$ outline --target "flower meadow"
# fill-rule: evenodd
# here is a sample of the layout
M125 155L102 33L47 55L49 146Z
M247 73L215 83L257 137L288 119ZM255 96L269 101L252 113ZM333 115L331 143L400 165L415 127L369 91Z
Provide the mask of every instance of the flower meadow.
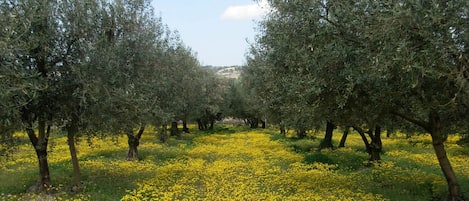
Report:
M127 141L125 136L110 138L79 138L78 146L82 177L83 192L76 194L70 193L70 188L72 169L65 135L58 133L51 136L49 151L49 162L54 191L49 195L27 193L28 188L35 183L37 176L37 163L34 152L24 133L16 133L19 142L17 147L10 155L0 157L0 200L196 200L339 200L438 200L446 195L446 183L440 170L428 135L415 135L409 138L399 133L388 138L383 137L382 163L368 164L363 144L358 134L350 134L345 147L331 150L317 150L323 133L317 132L305 139L299 139L277 135L274 130L264 129L247 130L239 127L225 127L208 133L198 132L183 135L183 139L171 139L165 144L160 144L152 131L144 133L139 148L139 161L126 161ZM456 144L459 136L450 136L446 144L448 155L457 174L465 197L469 197L469 150ZM336 146L341 136L339 132L333 135Z

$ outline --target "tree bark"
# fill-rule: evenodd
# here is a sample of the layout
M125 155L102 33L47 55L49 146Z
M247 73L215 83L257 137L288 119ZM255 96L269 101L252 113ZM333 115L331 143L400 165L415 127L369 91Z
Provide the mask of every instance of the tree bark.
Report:
M131 130L127 132L128 142L129 148L127 156L127 160L131 161L138 160L138 151L139 141L144 131L145 127L146 126L142 124L140 127L138 132L134 136L133 130Z
M265 129L266 127L266 121L262 120L260 120L261 122L261 128Z
M199 119L197 119L198 127L200 131L204 131L209 129L207 128L209 128L207 124L209 123L205 120Z
M165 143L166 142L168 137L167 136L167 125L165 124L164 123L161 127L160 134L159 132L158 138L159 136L159 140L161 143ZM199 124L199 128L200 130L200 126Z
M258 128L258 124L259 122L257 118L249 118L248 120L250 127L251 128L253 129Z
M333 148L332 141L333 131L335 127L335 126L331 121L327 121L326 128L325 136L323 140L320 145L320 149L328 148L332 149Z
M183 132L188 133L190 133L189 128L187 126L187 121L185 120L183 120L182 124L183 122Z
M32 123L28 121L28 126L26 129L29 138L35 150L37 156L39 167L39 178L33 190L37 192L48 191L51 189L51 184L50 175L47 157L47 152L48 140L50 132L50 126L48 126L46 131L46 120L39 116L38 125L38 136L36 136L35 132L32 127Z
M127 133L128 141L129 151L128 149L127 160L130 161L137 160L138 158L138 152L137 148L139 144L138 140L136 138L133 133Z
M348 135L349 133L350 128L348 127L346 127L341 138L339 145L339 147L345 147L345 143Z
M81 174L78 160L76 148L75 143L75 137L78 131L77 120L76 118L73 118L69 125L68 124L66 128L67 130L67 140L71 157L72 164L73 168L73 177L72 181L73 185L72 190L74 192L80 192L81 190Z
M178 129L178 123L176 121L172 121L174 122L171 122L170 135L171 136L176 136L177 139L182 139L182 137L181 133Z
M381 160L380 155L382 150L381 131L381 127L376 125L374 135L371 130L370 133L372 134L370 135L371 139L370 148L370 158L369 160L374 162L375 161L379 161Z

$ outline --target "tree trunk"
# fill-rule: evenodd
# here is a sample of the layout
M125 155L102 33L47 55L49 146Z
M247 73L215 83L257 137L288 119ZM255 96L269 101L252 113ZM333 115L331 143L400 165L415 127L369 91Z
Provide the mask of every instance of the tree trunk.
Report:
M366 150L366 151L371 157L371 150L370 145L363 130L360 128L355 126L352 128L358 132L362 139L362 140L364 143Z
M209 128L208 126L208 122L206 120L198 119L197 118L198 127L200 131L204 131L208 129Z
M77 122L78 121L74 118L66 128L67 130L67 138L73 169L73 174L72 185L73 183L72 191L75 192L80 192L81 190L81 174L78 160L76 148L75 143L75 137L78 131Z
M297 131L297 135L299 139L304 139L307 135L306 130L304 129L298 129Z
M158 136L159 136L159 140L161 143L165 143L166 142L168 137L167 136L167 132L166 134L167 129L167 125L165 124L164 123L161 127L161 128L160 132ZM200 130L200 126L199 124L199 128Z
M261 122L261 128L265 129L266 127L266 121L262 120L260 120Z
M210 120L209 130L213 130L214 128L215 120L213 119Z
M429 123L411 117L405 114L393 111L395 112L392 113L408 121L420 126L425 129L431 134L432 140L432 144L436 154L438 162L447 182L448 188L448 196L446 200L451 201L463 201L465 200L460 190L459 184L456 177L449 160L446 154L444 143L446 139L446 135L442 133L441 122L439 115L434 109L428 114Z
M197 119L198 128L201 132L203 130L202 123L203 122L199 119Z
M446 137L442 132L440 118L436 111L432 111L429 115L429 121L428 130L431 134L433 147L435 151L440 167L446 179L448 187L449 194L447 198L448 201L463 201L464 199L460 191L460 187L455 174L446 153L444 144Z
M170 136L177 136L178 130L177 125L178 127L177 122L173 121L174 122L171 122L170 132Z
M250 125L250 129L251 128L253 129L258 128L258 123L259 123L257 118L250 118L248 121Z
M327 120L325 136L323 140L320 145L320 149L328 148L332 149L333 148L332 141L333 131L335 127L335 126L332 122L328 121Z
M435 133L433 135L432 133L433 146L441 169L445 177L447 182L449 195L448 196L447 200L455 201L458 200L464 200L460 191L459 182L458 184L457 178L453 170L449 160L446 154L446 153L443 141L437 139L440 138L439 134Z
M284 125L282 123L280 126L280 134L285 136L286 134L286 130Z
M374 134L373 135L371 130L370 132L371 134L370 136L372 140L369 146L370 148L370 161L381 161L380 154L382 150L381 131L381 127L376 125Z
M178 123L176 121L172 121L174 122L171 122L170 135L171 136L176 136L177 139L182 139L182 136L179 130L178 129Z
M138 132L134 136L133 130L131 129L127 132L128 142L129 148L127 156L127 160L130 161L138 160L138 151L139 141L144 131L145 127L144 125L141 125Z
M187 121L185 120L183 120L183 132L188 133L190 133L189 128L187 126Z
M26 129L29 138L35 150L37 156L39 167L39 179L34 187L34 191L38 192L47 191L51 190L51 183L48 163L47 156L47 151L48 141L50 130L50 126L48 126L46 131L46 123L43 118L39 117L38 124L38 136L36 136L35 132L32 127L32 123L28 121L28 126Z
M345 143L348 135L349 133L350 128L348 127L346 127L341 138L339 145L339 147L345 147Z
M137 160L138 158L138 152L137 148L139 144L138 140L136 138L133 133L127 133L128 141L129 151L128 149L127 160L130 161Z
M202 130L205 130L203 131L208 130L209 126L208 128L208 122L205 120L203 120L202 123Z
M44 92L40 92L39 105L40 108L33 112L29 110L27 106L23 106L21 110L23 122L27 125L26 131L31 142L35 150L38 159L39 169L39 179L33 189L37 192L48 191L52 190L50 175L47 157L47 149L50 132L50 125L47 125L46 119L45 105L50 104L44 97L49 97ZM47 79L48 73L47 60L50 50L48 43L42 43L46 41L40 41L40 45L34 48L30 49L31 59L35 59L37 71L43 79ZM47 24L50 16L44 15L42 16L38 16L31 25L32 33L38 35L46 35L48 30ZM35 120L30 116L36 116L38 124L38 136L33 129L33 123Z

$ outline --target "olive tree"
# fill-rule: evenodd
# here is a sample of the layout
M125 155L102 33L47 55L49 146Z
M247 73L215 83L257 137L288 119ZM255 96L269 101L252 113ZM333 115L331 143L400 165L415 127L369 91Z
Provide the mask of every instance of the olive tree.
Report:
M59 127L68 127L69 117L76 116L77 103L75 98L71 98L79 86L79 82L74 82L74 72L85 59L86 45L90 38L84 35L88 28L87 24L82 24L83 28L79 31L76 26L78 20L88 21L71 14L77 11L76 15L84 14L84 12L72 9L65 9L65 6L54 1L28 1L1 2L2 23L4 34L2 38L4 47L2 54L2 88L5 90L2 97L2 107L10 118L8 123L20 121L28 136L36 152L39 164L39 179L34 189L39 191L48 189L51 183L47 158L47 147L52 124ZM67 2L67 5L73 5L79 7L77 2Z
M217 120L221 120L221 115L223 100L223 94L226 87L223 82L222 78L218 77L212 70L201 68L198 73L197 79L194 83L198 87L197 91L198 93L195 98L196 102L194 109L194 120L197 122L199 130L210 130L214 128L214 125Z
M463 92L467 79L461 78L466 74L468 53L467 48L468 39L466 34L468 25L467 14L469 3L465 1L444 1L432 2L404 1L399 3L390 3L382 5L374 5L376 11L381 17L372 21L372 27L375 31L367 36L373 45L379 45L371 56L372 63L371 67L377 69L377 75L387 81L387 85L382 86L383 92L379 95L386 95L393 114L419 126L429 133L432 137L433 145L439 164L448 183L448 200L463 200L457 179L446 153L444 143L448 134L458 131L458 126L468 121L467 117L459 114L468 112L465 101L467 94Z
M160 20L154 17L148 1L66 1L62 2L50 1L2 1L0 5L2 18L1 57L1 67L0 81L2 88L1 102L2 116L8 117L2 120L2 124L8 131L17 130L20 123L25 130L36 152L39 164L39 179L35 187L37 191L49 189L51 183L47 158L47 148L52 126L62 129L68 133L68 139L74 172L73 176L74 184L79 186L80 174L76 153L74 137L79 132L94 130L106 131L115 130L127 132L130 146L133 138L141 136L141 132L134 134L133 129L143 124L150 112L159 111L153 91L155 82L151 82L157 73L159 57L165 39L161 36L164 30ZM128 155L133 154L131 147Z
M167 71L164 65L167 39L165 35L168 31L159 18L155 17L149 1L115 1L102 11L103 20L101 39L94 50L95 54L91 56L90 68L99 68L99 72L88 74L89 79L96 88L91 92L97 101L93 112L98 114L101 122L95 126L104 132L112 134L125 134L128 139L129 150L127 156L127 160L134 160L138 158L137 148L146 125L155 122L150 119L162 115L161 88L165 88L165 78L163 73Z
M261 34L256 41L260 44L256 49L266 61L270 76L275 79L261 86L274 86L274 90L268 90L267 97L272 99L276 96L282 97L281 103L288 106L284 118L289 119L290 115L308 113L315 114L305 120L312 126L315 122L328 121L338 125L353 126L364 136L367 132L372 139L368 146L379 152L381 147L380 137L381 126L392 123L396 116L418 125L431 134L436 155L448 184L449 200L463 199L457 180L446 155L443 142L452 130L467 121L467 115L460 115L467 112L467 16L468 5L466 1L444 1L426 2L406 0L389 2L359 1L274 1L268 1L273 9L261 24ZM283 88L289 88L286 93L277 93ZM282 83L275 86L275 82ZM276 109L283 108L277 105Z

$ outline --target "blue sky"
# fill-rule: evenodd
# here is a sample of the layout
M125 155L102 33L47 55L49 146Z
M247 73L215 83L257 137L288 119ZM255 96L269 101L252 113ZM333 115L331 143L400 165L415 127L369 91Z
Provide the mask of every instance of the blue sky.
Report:
M256 33L257 25L256 21L262 20L262 16L266 11L266 7L264 3L260 3L250 0L153 0L152 4L157 15L162 17L163 22L169 26L171 30L177 30L185 44L190 47L197 53L198 58L202 65L224 66L241 65L245 64L245 54L249 46L248 41L253 44Z

